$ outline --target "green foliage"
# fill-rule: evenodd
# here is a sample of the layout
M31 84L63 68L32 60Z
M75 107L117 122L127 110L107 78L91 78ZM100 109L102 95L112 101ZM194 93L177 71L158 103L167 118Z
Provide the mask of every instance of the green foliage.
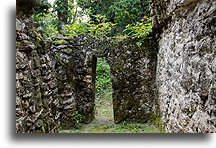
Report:
M161 133L167 132L164 130L164 126L162 120L161 122L161 118L159 112L155 114L152 114L151 119L152 117L152 120L156 126L157 126Z
M110 72L110 68L108 64L105 60L104 58L98 58L97 60L97 64L96 79L96 83L97 97L103 97L105 95L107 91L105 90L110 90L111 86Z
M70 9L73 8L71 5L70 6L68 0L55 0L54 3L53 8L53 12L56 13L57 13L59 24L58 24L59 26L57 27L61 27L62 24L67 24L68 20L68 18L69 18L71 14L70 13Z
M109 11L107 8L109 8L110 4L111 6L114 0L108 0L110 1L106 0L77 0L77 4L83 9L86 10L86 11L91 18L94 15L100 14L102 15ZM94 19L93 17L92 22Z
M16 40L16 45L20 45L22 43L17 41Z
M77 125L82 122L83 118L84 117L80 114L79 113L77 110L73 115L75 121Z
M150 17L145 16L140 22L135 22L137 23L130 25L132 24L127 25L125 30L124 31L125 33L126 31L128 35L133 37L134 38L138 40L137 43L138 46L141 46L143 42L144 39L149 38L151 37L149 36L152 32L152 18Z
M106 17L108 22L112 22L113 24L117 24L115 28L110 31L113 36L119 34L117 35L122 34L122 32L125 28L126 25L134 23L139 20L144 16L148 16L150 14L149 9L150 1L148 0L99 0L78 0L78 5L85 10L90 17L92 22L97 22L97 21L94 16L99 14L102 15Z
M85 23L80 22L78 23L76 22L72 24L67 24L62 26L63 29L62 32L64 35L76 35L82 33L86 34L88 31L88 25Z
M51 9L51 4L47 2L49 1L45 0L40 0L40 3L38 5L34 6L34 8L35 14L44 15L44 14L48 14L49 12L50 7Z
M90 33L95 36L103 36L124 35L130 35L137 38L142 38L151 32L150 18L147 17L139 22L136 21L140 20L144 15L149 16L149 6L150 2L147 0L109 0L111 1L103 0L78 0L76 5L73 0L56 0L52 7L52 11L50 11L51 5L45 0L45 2L39 7L33 17L35 21L39 24L39 29L45 32L45 37L51 37L59 35L59 33L62 35L75 35L81 33ZM82 22L79 13L78 6L82 8L84 12L87 12L91 19L90 21L86 23ZM141 40L136 43L140 46L142 44Z
M52 13L49 13L41 15L40 13L38 14L34 14L33 16L33 20L38 23L38 29L43 31L46 38L47 37L51 37L57 35L58 33L56 29L56 22L55 18Z
M97 123L97 121L93 121L93 124L87 125L89 126L82 127L79 129L63 130L59 132L62 133L165 133L165 131L161 132L154 124L146 123L145 124L139 123L135 123L123 122L119 124L110 123L106 124Z
M74 29L74 28L71 28L71 26L76 26L82 27L83 25L81 22L77 23L76 21L78 13L77 12L77 5L75 5L73 0L55 0L54 4L51 6L47 1L46 6L50 6L43 10L38 9L33 16L33 20L38 23L39 27L37 28L45 32L45 36L48 37L58 36L59 34L60 33L64 35L65 34L73 34L71 35L75 34L73 33L66 32L70 29ZM76 31L78 33L83 33L83 31L79 31L79 28L77 27L75 28ZM52 8L52 12L48 10ZM60 31L63 29L64 29L64 31ZM68 25L71 24L73 25Z
M62 33L65 35L74 35L82 33L87 34L85 33L90 33L92 35L97 37L102 36L107 36L112 28L116 25L110 22L105 22L105 17L103 16L97 15L96 18L100 19L100 23L96 24L93 24L95 23L91 21L88 23L84 23L80 21L78 22L79 23L75 22L72 24L67 24L62 27L63 28Z
M118 29L121 32L117 31L118 32L121 33L126 26L126 25L134 23L139 20L143 15L147 15L149 14L148 9L148 5L146 6L144 6L144 1L145 3L149 4L148 1L134 0L118 0L113 3L113 4L110 8L110 13L113 14L113 17L116 23L118 23Z
M95 37L102 36L107 36L112 28L117 24L114 24L110 22L104 22L106 21L105 16L97 15L95 17L99 23L98 24L94 24L93 20L92 22L91 20L90 23L88 25L88 29L92 35L97 36Z
M56 24L55 24L58 29L59 33L63 34L66 32L61 32L63 25L77 25L77 21L81 19L79 18L82 14L82 12L78 9L78 5L75 4L75 0L55 0L53 7L53 14L56 14ZM80 20L79 24L81 22Z
M42 42L42 38L41 34L36 34L35 37L36 41L40 42L41 40Z

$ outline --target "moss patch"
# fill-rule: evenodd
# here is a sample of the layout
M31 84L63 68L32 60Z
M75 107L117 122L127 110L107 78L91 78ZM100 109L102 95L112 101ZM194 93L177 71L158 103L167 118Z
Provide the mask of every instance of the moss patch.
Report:
M69 43L65 40L63 39L61 40L57 40L54 42L53 43L57 45L61 45L64 44L64 45Z

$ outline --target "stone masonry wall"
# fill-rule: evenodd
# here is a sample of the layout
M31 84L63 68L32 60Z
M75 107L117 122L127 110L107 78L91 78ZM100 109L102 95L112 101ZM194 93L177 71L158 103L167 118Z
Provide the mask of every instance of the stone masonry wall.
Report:
M152 120L152 114L154 113L155 93L155 80L156 58L155 49L152 45L152 41L146 41L145 46L141 47L136 46L132 39L127 39L123 41L113 38L113 39L105 37L101 40L91 36L86 36L82 34L76 36L62 37L57 37L50 40L45 39L34 26L34 22L30 19L33 4L25 0L19 0L17 6L16 31L16 132L21 133L44 132L58 132L60 128L69 128L74 126L76 122L78 114L82 116L82 121L88 123L94 119L94 110L96 67L97 57L106 57L111 69L111 76L113 87L113 98L115 122L118 123L125 120L130 121L146 122ZM26 9L21 8L26 6Z
M51 51L51 40L46 40L35 30L33 28L34 23L28 18L21 19L17 17L16 22L17 29L16 27L16 128L17 132L21 133L34 132L57 132L60 127L70 126L74 126L73 114L75 111L75 103L73 99L72 87L70 87L66 84L67 80L64 76L68 74L67 68L70 69L69 64L66 66L62 63L65 62L65 54L60 61L57 57L58 53L56 50L55 52Z
M155 85L156 57L154 53L155 49L152 42L147 40L145 46L139 48L132 39L128 39L121 41L115 38L109 38L105 37L98 39L89 35L87 36L82 34L74 36L56 37L51 40L45 39L34 27L34 22L28 17L21 18L17 14L16 25L16 131L20 133L45 132L57 132L61 129L74 127L77 120L88 123L94 119L95 99L95 84L97 57L106 57L111 69L111 76L113 87L113 101L115 122L118 123L125 120L130 121L146 122L152 120L152 116L154 112L155 94Z
M52 89L44 85L48 85L48 83L42 83L47 80L42 77L46 77L49 72L50 67L49 64L50 61L49 56L49 51L44 51L44 49L50 47L45 47L45 42L36 41L36 39L38 32L31 29L33 22L28 18L16 18L16 128L17 132L25 133L28 132L37 132L49 130L51 132L55 132L55 130L58 125L58 121L54 123L54 116L52 121L50 116L56 115L49 107L49 102L53 99L47 96L47 100L43 99L45 95L45 89L49 89L50 97L53 96ZM54 80L54 77L50 77L47 81Z
M19 133L47 132L52 133L57 132L61 128L70 126L74 126L75 123L74 118L76 107L75 101L73 99L73 87L69 87L66 82L67 82L65 75L69 75L71 72L66 70L71 69L70 64L67 64L67 62L72 62L66 60L66 55L62 53L63 54L60 61L58 57L59 53L60 52L51 50L52 42L44 38L34 26L35 26L34 22L32 21L30 17L33 11L32 8L37 3L33 0L30 1L26 0L17 0L16 23L16 132Z
M117 42L115 45L108 54L107 58L110 65L111 71L112 88L113 92L112 96L113 100L114 115L115 123L123 121L147 122L152 120L152 116L156 111L156 92L155 88L156 66L156 61L157 57L155 44L152 40L146 40L143 47L137 47L133 40L129 39L125 39L125 40Z
M159 101L162 120L166 130L176 133L202 133L215 132L215 77L216 79L215 70L215 15L215 0L155 0L152 5L154 16L154 30L158 35L159 41L158 46L159 50L157 68L157 81Z
M202 133L215 132L215 75L215 64L216 60L215 55L215 1L211 0L153 0L152 6L153 20L153 32L157 40L145 40L144 46L138 47L131 38L124 39L104 37L100 39L82 34L74 36L56 37L51 40L45 39L34 26L34 22L29 18L33 12L32 7L37 4L35 0L17 0L16 27L16 132L21 133L46 132L54 133L59 131L60 129L74 127L77 120L81 120L85 123L91 122L94 118L94 114L95 84L97 57L105 57L111 68L112 91L114 115L115 124L124 121L131 121L144 122L151 121L159 106L162 122L167 131L177 133ZM81 116L83 118L76 119Z
M95 44L98 44L99 40L95 39L92 37L86 37L85 35L81 34L80 35L67 37L61 37L53 38L52 52L53 51L58 51L60 53L58 55L56 54L59 58L60 59L64 57L65 57L65 61L73 61L71 62L65 63L65 67L62 72L67 72L70 74L68 75L63 75L66 79L65 84L66 82L69 86L74 88L72 91L74 95L73 98L75 100L76 104L76 108L77 114L81 115L82 117L82 121L86 123L88 123L92 120L94 119L94 110L95 88L96 65L96 58L92 56L94 55L92 53L92 49L95 49ZM64 56L62 55L67 54Z
M115 124L126 120L131 121L146 122L152 120L152 116L154 112L155 96L156 92L155 92L156 58L155 49L152 42L147 41L144 47L137 47L132 39L128 39L124 42L109 38L98 39L94 37L81 34L76 36L55 38L53 43L52 50L53 52L57 49L68 53L68 59L74 59L73 63L68 63L71 69L66 69L71 72L71 76L66 80L69 80L74 88L74 93L77 112L83 117L83 121L87 123L94 119L94 111L95 89L96 67L96 57L106 57L111 68L112 92L114 111L114 116ZM58 56L62 58L62 55ZM74 52L69 52L71 50Z

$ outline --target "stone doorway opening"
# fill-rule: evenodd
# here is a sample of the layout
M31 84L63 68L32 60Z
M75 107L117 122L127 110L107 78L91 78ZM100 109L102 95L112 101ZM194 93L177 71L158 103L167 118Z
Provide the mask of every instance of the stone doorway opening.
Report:
M95 88L96 86L95 97L95 116L96 120L97 120L103 124L109 123L113 123L114 121L113 103L112 96L112 89L111 76L110 67L105 57L97 57L96 75Z

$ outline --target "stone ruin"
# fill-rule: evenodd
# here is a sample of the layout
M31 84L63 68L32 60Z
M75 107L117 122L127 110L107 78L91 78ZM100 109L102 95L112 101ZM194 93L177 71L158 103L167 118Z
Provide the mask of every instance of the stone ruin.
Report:
M54 38L48 47L42 47L31 51L31 55L27 56L26 51L22 51L23 47L23 41L17 48L17 101L19 100L20 107L17 106L17 110L22 110L22 104L27 103L28 105L26 109L30 109L29 100L37 99L34 109L39 109L38 112L43 116L43 114L47 114L47 118L43 117L39 121L41 122L49 122L49 116L54 117L53 122L59 121L61 127L73 126L74 113L77 113L83 117L83 122L88 123L94 119L95 84L97 57L105 57L107 60L111 68L111 76L113 92L112 94L113 100L114 117L115 123L127 120L131 120L139 122L145 122L151 120L152 113L155 102L155 87L156 61L156 54L152 54L147 48L155 49L151 46L143 48L139 48L132 43L131 40L121 42L117 41L116 43L111 39L105 37L103 40L81 34L76 36ZM34 124L36 117L32 116L33 121L30 123ZM31 90L26 87L32 85ZM50 124L45 123L46 127ZM19 120L24 122L27 120ZM36 106L41 106L40 109Z
M153 0L152 9L154 14L154 24L155 30L159 31L158 34L158 45L159 49L157 63L157 77L158 99L160 106L161 118L165 126L166 130L177 133L183 133L185 132L194 133L215 132L215 114L216 116L215 107L215 82L216 78L215 71L216 73L215 44L215 0Z
M145 40L144 45L140 47L136 45L134 40L130 38L126 38L112 37L114 38L103 37L99 39L89 35L80 34L75 36L56 37L51 39L44 39L42 35L34 28L34 23L28 16L24 16L23 10L19 7L33 7L27 3L20 3L23 5L17 5L16 38L16 133L25 133L42 132L53 133L57 132L61 129L75 127L77 115L82 116L82 123L89 123L94 119L96 66L98 57L104 57L110 66L112 86L112 93L114 116L114 122L119 123L123 121L142 122L151 122L159 114L166 130L170 132L183 133L200 133L215 132L215 49L214 42L215 34L214 29L215 13L214 0L175 0L171 1L167 0L155 0L152 4L154 38ZM19 0L19 2L24 2L27 0Z

